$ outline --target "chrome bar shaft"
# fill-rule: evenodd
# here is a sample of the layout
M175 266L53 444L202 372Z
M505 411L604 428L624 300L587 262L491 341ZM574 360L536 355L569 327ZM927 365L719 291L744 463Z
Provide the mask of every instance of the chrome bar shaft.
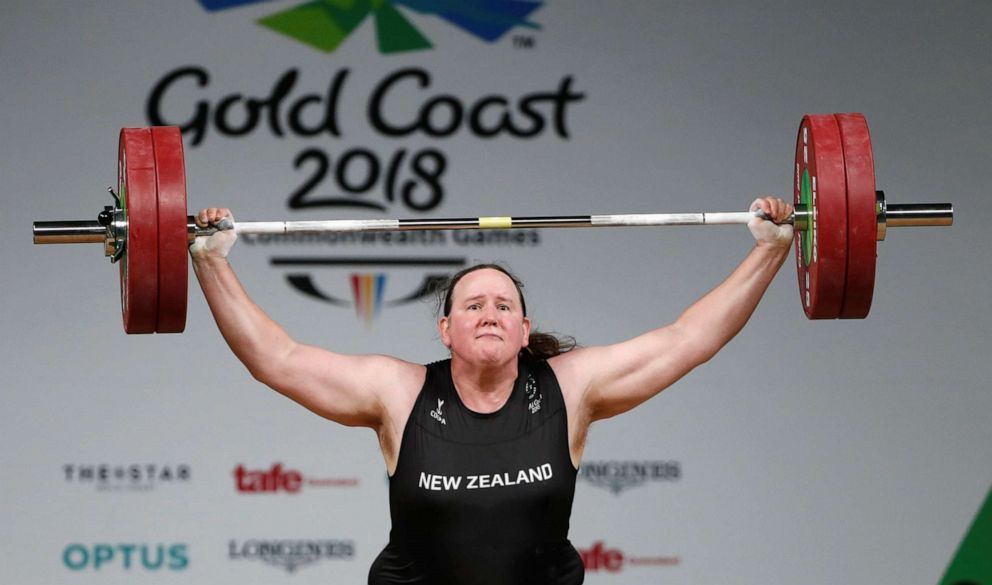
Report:
M107 228L96 221L39 221L33 223L33 240L35 244L66 244L89 243L104 243L107 237Z
M925 203L923 204L887 204L885 212L887 227L914 227L937 226L950 226L953 222L953 206L949 204L941 204Z

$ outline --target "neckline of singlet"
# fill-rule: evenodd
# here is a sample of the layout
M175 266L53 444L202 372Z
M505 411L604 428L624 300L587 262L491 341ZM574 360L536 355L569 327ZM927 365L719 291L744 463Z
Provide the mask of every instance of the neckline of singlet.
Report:
M524 360L518 357L518 371L512 387L511 392L504 403L495 411L487 413L478 412L468 407L461 398L453 379L451 371L451 361L448 360L446 366L446 373L450 391L454 395L454 399L461 410L474 418L485 419L490 419L495 418L505 411L517 395L521 380L525 379L525 375L530 374L530 368L526 367L526 373L525 371Z

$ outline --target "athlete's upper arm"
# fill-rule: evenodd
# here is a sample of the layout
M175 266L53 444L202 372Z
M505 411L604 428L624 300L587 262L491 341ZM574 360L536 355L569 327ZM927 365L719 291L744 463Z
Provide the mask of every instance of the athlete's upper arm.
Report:
M688 339L678 324L673 324L613 345L580 348L550 359L566 396L566 401L578 409L589 422L617 415L634 407L660 392L682 377L692 369L707 359L706 353Z
M379 427L389 412L394 412L398 404L408 402L408 398L419 389L425 375L424 366L382 355L346 355L303 344L295 344L277 363L268 365L255 375L257 379L312 411L335 422L351 426Z

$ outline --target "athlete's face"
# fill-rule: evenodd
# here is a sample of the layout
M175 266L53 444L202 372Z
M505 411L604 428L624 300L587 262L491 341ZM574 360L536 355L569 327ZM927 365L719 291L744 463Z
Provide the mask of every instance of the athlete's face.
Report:
M451 295L452 302L450 313L439 321L440 339L451 351L453 356L474 363L489 365L504 363L513 359L527 343L531 325L529 319L524 316L518 291L510 278L496 269L481 269L467 274L459 280Z

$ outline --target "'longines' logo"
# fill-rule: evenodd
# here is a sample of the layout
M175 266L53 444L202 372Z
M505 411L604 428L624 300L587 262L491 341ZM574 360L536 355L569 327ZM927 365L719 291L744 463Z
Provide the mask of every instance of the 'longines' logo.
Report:
M396 7L401 6L421 14L437 17L484 41L495 42L516 26L540 29L539 25L528 20L529 15L543 5L543 1L527 0L452 1L448 0L372 0L306 2L261 18L257 22L262 26L324 52L333 53L370 15L374 21L379 51L384 54L397 53L432 48L432 43ZM272 0L200 0L201 5L209 12L264 2Z
M283 568L291 574L299 568L323 560L340 559L353 559L356 547L352 540L263 540L253 539L240 542L233 540L229 541L229 556L231 560L251 559L260 560L268 564Z
M642 485L648 482L663 481L671 482L679 480L681 476L681 467L679 461L592 461L583 463L578 473L578 479L586 481L594 486L607 489L615 495L619 495L624 490Z

